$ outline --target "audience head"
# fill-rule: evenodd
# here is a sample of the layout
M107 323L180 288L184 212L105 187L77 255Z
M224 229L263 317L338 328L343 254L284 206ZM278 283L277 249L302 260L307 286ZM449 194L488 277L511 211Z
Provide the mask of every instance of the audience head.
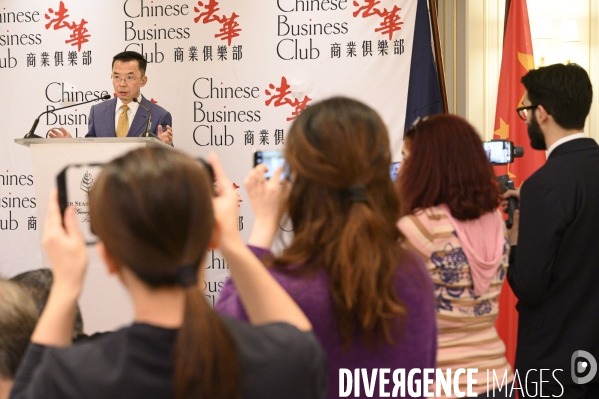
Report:
M413 213L419 209L423 209L447 203L453 217L459 220L473 220L485 213L496 209L499 204L499 194L492 167L486 156L481 139L473 127L464 119L454 115L440 114L419 120L409 129L404 134L405 157L397 180L402 206L402 215Z
M556 123L563 128L570 130L574 129L583 130L586 118L589 113L592 100L592 85L587 72L580 66L576 64L555 64L529 71L521 80L526 90L531 105L542 105L548 114L553 116Z
M20 285L31 294L35 302L39 314L40 316L46 305L53 281L52 271L49 269L39 269L22 273L11 278L12 281ZM84 336L82 315L78 304L75 312L75 316L73 332L73 342Z
M180 267L188 265L197 273L211 238L214 222L212 203L212 184L209 172L200 162L179 152L155 148L132 152L114 160L105 166L90 193L90 217L93 231L97 234L108 253L119 263L130 270L142 281L152 287L176 286Z
M151 290L181 288L185 293L185 311L183 325L179 330L175 351L175 369L174 380L177 397L221 398L236 397L239 391L239 373L232 341L217 315L211 310L197 282L200 266L213 236L214 218L212 205L213 179L207 166L197 160L175 150L156 146L135 150L108 163L104 168L91 191L89 201L91 226L101 241L101 246L117 269L126 269Z
M348 345L357 321L363 339L370 342L376 337L380 341L392 341L392 316L404 314L404 307L390 289L398 259L397 242L401 235L396 225L399 214L399 203L389 176L391 159L388 133L382 120L374 110L364 104L352 99L338 97L326 100L306 108L291 125L285 148L285 157L291 173L292 186L282 210L288 215L293 225L294 239L275 264L306 263L305 271L324 265L330 277L332 294L343 337ZM311 262L316 255L319 262Z
M38 319L38 313L35 304L31 295L16 283L0 279L0 380L10 381L14 379L18 367L29 343L31 335L34 329Z

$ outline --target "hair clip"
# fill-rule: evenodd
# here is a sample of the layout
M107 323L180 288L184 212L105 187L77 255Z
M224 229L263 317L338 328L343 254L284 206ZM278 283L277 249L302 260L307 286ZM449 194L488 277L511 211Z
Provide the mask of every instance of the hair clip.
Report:
M351 197L351 202L358 202L367 203L366 192L366 186L362 184L356 184L351 186L348 190L349 193Z
M197 267L192 265L184 265L179 268L175 273L175 279L178 284L183 287L186 288L197 284L198 279L197 278Z

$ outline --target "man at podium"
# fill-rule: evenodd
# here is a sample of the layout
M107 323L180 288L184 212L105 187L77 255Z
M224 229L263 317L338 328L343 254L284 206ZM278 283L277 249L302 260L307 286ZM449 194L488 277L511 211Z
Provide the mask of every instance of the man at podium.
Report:
M173 138L171 114L161 107L153 103L142 96L140 90L147 82L146 70L147 62L141 53L126 51L118 54L113 57L111 77L116 98L92 106L88 121L89 130L85 137L138 137L145 132L150 109L151 113L151 122L150 131L158 136L158 138L167 144L172 145ZM51 138L72 138L71 134L62 126L58 129L51 129L47 135Z

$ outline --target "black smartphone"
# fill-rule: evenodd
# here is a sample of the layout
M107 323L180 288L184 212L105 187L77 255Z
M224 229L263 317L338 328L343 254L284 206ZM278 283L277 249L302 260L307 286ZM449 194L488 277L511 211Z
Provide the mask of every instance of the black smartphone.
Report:
M268 180L274 172L274 171L281 167L285 167L284 150L254 150L254 167L259 164L264 164L267 166L268 170L265 176ZM281 180L286 179L288 172L286 167L281 176Z
M397 177L400 164L400 162L392 162L390 166L390 176L392 181L395 181Z
M58 192L58 199L62 216L69 205L75 207L79 228L85 240L86 244L91 245L98 241L97 236L92 232L89 215L89 192L93 186L96 179L102 170L104 164L79 164L75 165L68 165L57 175L56 180Z
M483 141L483 146L486 153L488 159L492 164L497 165L504 165L513 162L514 158L514 147L513 142L505 140L493 140L484 142Z

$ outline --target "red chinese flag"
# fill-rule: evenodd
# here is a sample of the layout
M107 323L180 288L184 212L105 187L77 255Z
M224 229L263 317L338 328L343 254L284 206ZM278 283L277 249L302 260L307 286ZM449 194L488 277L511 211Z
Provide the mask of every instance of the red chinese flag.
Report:
M495 168L496 174L508 174L517 188L545 162L545 152L534 150L530 147L530 142L525 121L521 120L516 112L516 108L521 106L525 90L520 78L529 70L534 68L534 61L529 21L526 0L511 0L504 39L502 61L500 75L494 131L494 139L504 139L514 142L514 146L520 146L524 148L524 157L515 159L514 163L504 166ZM499 299L500 310L496 326L499 334L506 345L506 357L513 367L517 340L517 313L515 306L517 300L508 284L504 284L502 293Z

